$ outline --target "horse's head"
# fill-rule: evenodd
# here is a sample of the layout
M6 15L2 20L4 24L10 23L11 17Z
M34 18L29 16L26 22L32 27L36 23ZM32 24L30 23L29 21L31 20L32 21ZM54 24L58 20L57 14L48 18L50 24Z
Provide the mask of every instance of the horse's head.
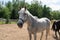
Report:
M25 21L26 23L27 17L28 16L26 12L26 8L22 8L20 9L22 10L18 11L19 17L19 19L17 23L18 27L22 28L24 23Z

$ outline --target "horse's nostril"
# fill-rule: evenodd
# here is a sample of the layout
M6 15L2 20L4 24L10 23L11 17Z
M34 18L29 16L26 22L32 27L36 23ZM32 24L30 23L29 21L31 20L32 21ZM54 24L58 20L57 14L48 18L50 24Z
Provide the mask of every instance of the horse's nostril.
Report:
M20 23L20 25L23 25L23 23Z
M18 27L22 28L23 24L24 23L17 23Z

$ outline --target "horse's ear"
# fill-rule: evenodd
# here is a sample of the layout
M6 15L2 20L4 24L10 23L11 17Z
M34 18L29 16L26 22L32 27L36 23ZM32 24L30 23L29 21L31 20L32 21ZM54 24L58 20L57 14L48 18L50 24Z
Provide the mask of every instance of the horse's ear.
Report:
M18 9L18 12L21 8L20 6Z
M24 7L25 9L26 11L26 6Z

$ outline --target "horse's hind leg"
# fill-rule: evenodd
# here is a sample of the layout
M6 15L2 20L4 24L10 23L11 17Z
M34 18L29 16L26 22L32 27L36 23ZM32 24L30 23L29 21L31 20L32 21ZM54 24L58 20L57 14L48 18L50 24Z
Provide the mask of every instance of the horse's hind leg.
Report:
M46 29L46 40L47 40L48 34L49 33L50 35L49 31L50 33L50 28Z
M60 40L60 33L58 29L59 39Z
M41 34L40 40L42 40L43 35L43 31Z
M55 35L57 39L58 38L57 33L57 31L55 31Z

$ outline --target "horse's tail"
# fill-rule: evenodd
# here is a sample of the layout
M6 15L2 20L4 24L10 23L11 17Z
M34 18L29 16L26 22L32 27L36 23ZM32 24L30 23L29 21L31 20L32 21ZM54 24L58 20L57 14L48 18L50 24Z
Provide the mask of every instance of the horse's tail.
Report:
M54 20L54 22L51 29L54 31L55 31L55 27L56 23Z

